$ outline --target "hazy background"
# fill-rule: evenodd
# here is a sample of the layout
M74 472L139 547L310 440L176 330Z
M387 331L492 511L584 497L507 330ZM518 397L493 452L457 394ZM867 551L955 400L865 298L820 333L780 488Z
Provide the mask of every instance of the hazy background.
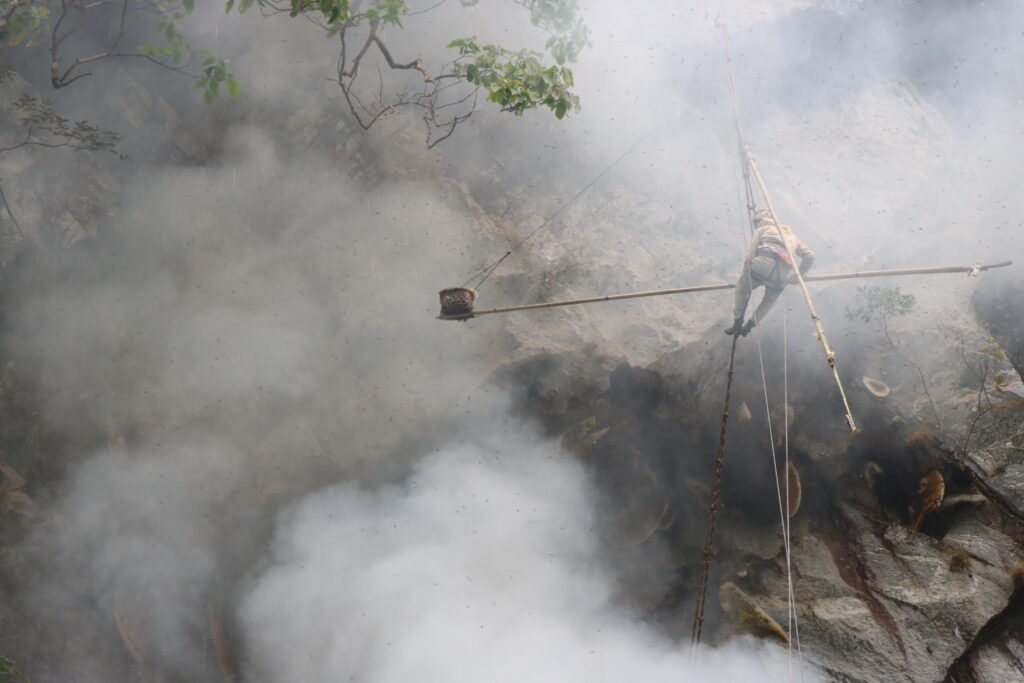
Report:
M14 274L2 338L6 354L33 371L41 418L61 437L66 476L38 494L37 507L53 507L22 548L40 569L18 583L21 608L58 633L59 645L39 643L38 681L105 680L114 665L97 648L115 648L114 610L130 613L150 644L146 658L183 680L216 680L205 605L224 614L246 680L588 680L769 679L786 671L780 654L748 642L701 662L623 605L594 526L592 486L584 469L519 418L485 378L538 325L538 347L559 334L559 318L482 320L460 325L435 321L437 289L457 284L549 214L634 142L655 132L507 266L519 274L569 255L580 266L565 285L580 295L733 279L747 234L719 22L728 23L745 135L775 196L777 210L818 253L818 271L965 264L1024 257L1019 189L1024 128L1024 8L1017 2L588 2L583 9L594 42L575 69L583 110L560 123L541 111L514 120L485 106L445 144L425 152L420 122L401 114L364 134L348 123L330 74L337 47L301 21L220 15L215 6L189 20L196 39L229 58L243 85L243 97L206 108L179 78L129 66L54 95L63 110L124 133L129 161L42 156L3 162L22 169L8 191L31 229L54 244L46 201L96 197L95 234ZM609 352L647 363L679 342L698 338L730 315L730 295L593 310L593 340ZM482 2L468 9L451 2L388 33L388 43L412 54L472 34L514 45L543 43L513 3ZM974 283L957 277L914 283L916 325L942 324L949 309L962 317ZM829 333L841 338L849 330L840 310L856 292L848 286L825 295ZM645 344L627 327L638 309L663 322L674 334ZM516 304L484 293L486 305Z

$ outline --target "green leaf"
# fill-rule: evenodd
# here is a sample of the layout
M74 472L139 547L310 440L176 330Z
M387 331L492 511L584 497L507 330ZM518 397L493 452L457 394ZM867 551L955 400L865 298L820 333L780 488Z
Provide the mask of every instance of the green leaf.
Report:
M204 101L208 104L212 104L217 98L219 94L219 82L215 80L209 80L204 96Z
M230 13L234 5L235 1L236 0L227 0L225 7L225 13Z
M194 10L195 4L195 0L182 0L182 5L186 12L190 13Z
M11 36L8 45L13 46L18 44L37 30L49 16L49 9L44 7L26 7L16 11L10 18L7 27L7 32Z
M231 98L234 99L238 97L240 93L240 86L237 80L233 76L226 81L226 88Z

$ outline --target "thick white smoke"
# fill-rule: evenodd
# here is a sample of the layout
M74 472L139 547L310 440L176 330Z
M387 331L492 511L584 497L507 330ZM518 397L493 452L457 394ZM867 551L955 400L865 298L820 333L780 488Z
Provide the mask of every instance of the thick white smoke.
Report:
M413 680L429 683L547 681L563 683L636 679L654 682L784 680L790 671L782 649L746 643L747 649L709 650L692 662L688 645L670 641L615 601L615 581L605 568L587 476L580 464L530 434L527 425L517 425L515 435L497 430L477 440L451 444L423 459L405 483L368 491L353 483L331 487L293 505L281 515L266 567L259 572L242 601L241 614L254 680L322 682L350 680L398 683Z
M195 118L218 132L192 139L172 108L147 104L147 87L166 100L189 96L178 82L133 83L137 98L110 107L153 114L127 132L144 172L116 171L122 195L101 222L96 249L69 250L20 284L6 313L4 347L20 364L40 369L41 409L47 422L69 440L73 467L53 520L35 535L48 569L20 584L21 596L47 618L64 611L75 634L112 630L114 607L149 603L150 660L191 680L220 675L197 664L209 636L201 605L214 592L238 611L245 671L251 681L708 680L769 680L789 667L777 649L713 652L699 662L616 600L616 578L604 562L585 472L522 426L497 428L509 407L490 403L475 434L429 455L439 423L466 417L463 401L517 342L495 318L459 325L434 321L437 291L514 243L476 219L457 181L478 197L491 196L509 226L530 229L658 122L664 125L577 204L582 216L556 237L544 231L529 245L547 257L573 250L585 269L602 267L607 277L581 278L579 294L726 280L735 274L744 245L719 20L730 26L745 128L788 222L817 250L821 270L956 263L1024 254L1018 205L1020 116L1002 105L1024 98L1011 74L1020 57L1020 7L998 2L1005 23L977 27L987 39L952 56L926 93L907 81L919 34L852 0L627 3L605 0L585 9L595 42L576 70L584 110L558 125L539 112L514 120L483 109L439 151L419 153L421 122L398 117L365 134L347 127L329 77L337 47L298 22L217 16L212 33L243 81L243 97ZM726 298L594 310L604 350L627 352L643 336L625 325L661 314L658 325L696 335L729 309ZM420 34L410 21L410 49L473 33L511 45L543 38L507 28L526 21L513 2L468 11L449 3L457 23L440 15ZM85 637L77 637L46 680L110 680ZM948 2L954 9L936 10L935 31L947 41L956 20L992 10ZM929 311L943 316L951 292L965 300L970 282L933 284ZM260 553L263 529L287 500L270 549ZM528 319L540 342L566 317ZM594 239L593 227L610 214L623 222L605 226L619 241ZM628 258L651 280L622 282ZM653 335L646 352L661 354L676 341ZM249 573L241 601L224 586ZM946 79L953 62L965 65L962 84ZM833 327L842 314L840 304L825 314ZM99 105L78 101L83 118ZM373 489L382 478L403 483Z
M226 441L180 438L170 445L151 443L129 451L119 447L93 457L77 471L72 488L54 516L54 536L39 541L34 561L40 566L30 594L40 612L50 611L51 623L81 635L72 641L68 662L45 662L54 673L45 680L101 681L110 675L102 669L103 656L86 648L92 637L90 620L98 617L127 634L136 633L145 661L174 670L191 680L205 680L210 675L210 663L197 655L197 635L207 631L205 605L219 602L217 575L223 568L223 501L230 497L246 466L244 455Z

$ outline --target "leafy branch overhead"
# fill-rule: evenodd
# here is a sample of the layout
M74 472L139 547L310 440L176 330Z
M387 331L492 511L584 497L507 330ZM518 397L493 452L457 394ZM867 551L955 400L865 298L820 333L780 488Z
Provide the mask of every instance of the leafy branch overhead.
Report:
M48 99L42 99L32 95L23 95L14 102L14 108L20 113L20 125L28 130L23 141L7 147L0 148L0 153L28 146L52 148L68 148L78 151L105 151L117 154L115 149L122 137L116 133L102 129L84 120L72 121L59 114Z
M476 37L457 38L438 45L457 51L432 62L422 55L401 55L409 43L384 34L387 29L400 34L412 18L438 9L446 0L419 0L428 6L412 10L404 0L226 0L225 11L242 13L256 7L265 18L280 14L303 18L318 26L325 36L340 43L335 79L356 122L365 129L402 109L415 110L425 125L427 145L432 147L451 135L458 124L472 116L481 96L517 116L534 108L549 109L559 120L580 107L570 66L588 44L589 32L579 15L578 0L513 0L529 13L530 22L546 35L545 53L478 42ZM95 63L114 58L137 58L191 78L210 105L224 92L237 98L243 87L223 56L191 46L180 24L195 10L195 0L0 0L0 36L9 45L25 44L31 49L48 50L52 86L60 89L91 75ZM155 27L155 42L129 47L129 36ZM99 27L111 27L96 46ZM477 3L462 0L463 7Z
M569 110L578 110L578 98L569 90L573 86L572 71L565 67L556 65L545 68L538 58L539 54L523 50L514 52L491 45L478 45L474 38L455 40L447 46L460 49L460 57L468 57L471 61L455 63L453 73L470 83L484 87L489 94L487 99L499 105L503 111L509 111L519 116L529 109L541 106L549 107L558 119L563 118Z
M548 34L545 48L555 63L546 65L540 52L479 43L475 37L455 39L446 46L459 51L450 61L430 66L421 55L405 60L396 59L383 34L387 26L403 31L405 18L438 8L439 2L424 10L412 11L403 0L378 0L371 2L340 0L291 0L277 4L271 0L227 0L226 10L244 12L256 5L267 15L280 13L312 20L324 30L326 38L338 38L340 46L336 78L350 111L364 130L404 107L418 111L427 131L427 146L432 147L451 135L457 125L475 113L480 89L503 111L519 115L532 108L548 108L558 119L579 108L579 99L573 92L573 74L567 63L573 63L588 43L589 31L578 15L578 0L515 0L530 13L531 23ZM396 75L415 74L415 83L411 84L408 78L394 82L382 74L381 67ZM376 78L365 78L366 72L376 74Z
M515 0L530 11L532 23L550 34L545 46L560 66L568 62L575 62L579 53L589 44L589 30L578 15L578 9L575 1L567 2L556 0Z
M131 58L145 60L164 68L194 78L196 90L202 90L208 104L216 99L222 85L232 97L237 97L240 87L234 73L228 70L224 59L206 50L192 48L177 24L195 9L195 0L0 0L0 35L8 47L24 43L35 49L48 40L45 49L49 52L50 78L52 87L60 89L94 73L88 70L97 62L115 58ZM127 47L128 35L145 29L149 20L155 21L158 44ZM99 48L95 44L97 33L88 27L111 26ZM197 72L189 69L198 58L203 60Z
M206 49L195 49L187 43L177 24L186 15L181 12L170 12L159 21L156 34L164 39L164 44L160 46L145 45L137 47L140 53L151 58L162 60L166 67L168 59L175 69L184 68L191 64L197 56L203 57L193 89L203 91L204 101L211 105L219 96L221 84L233 99L240 95L240 86L235 73L228 70L226 61L218 55ZM190 13L194 7L194 0L184 0L181 5L185 13Z
M49 9L37 2L30 0L7 0L0 3L0 34L9 46L15 46L39 29L49 16Z
M23 140L10 146L0 147L0 154L26 147L61 148L91 152L110 152L124 159L124 155L117 152L116 147L122 136L83 120L71 121L57 112L49 100L26 94L14 101L13 106L20 114L20 125L27 130ZM0 203L20 238L26 238L24 234L0 184ZM4 259L0 258L0 275L6 266Z

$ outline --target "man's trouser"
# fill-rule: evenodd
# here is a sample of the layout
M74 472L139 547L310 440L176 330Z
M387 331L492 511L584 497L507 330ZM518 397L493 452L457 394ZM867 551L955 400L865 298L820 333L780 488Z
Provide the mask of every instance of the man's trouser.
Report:
M783 263L772 256L759 254L749 261L745 266L736 285L734 307L734 319L742 319L744 315L753 289L763 285L765 289L764 296L752 317L755 322L760 323L779 297L787 284L786 279L791 269L789 265Z

